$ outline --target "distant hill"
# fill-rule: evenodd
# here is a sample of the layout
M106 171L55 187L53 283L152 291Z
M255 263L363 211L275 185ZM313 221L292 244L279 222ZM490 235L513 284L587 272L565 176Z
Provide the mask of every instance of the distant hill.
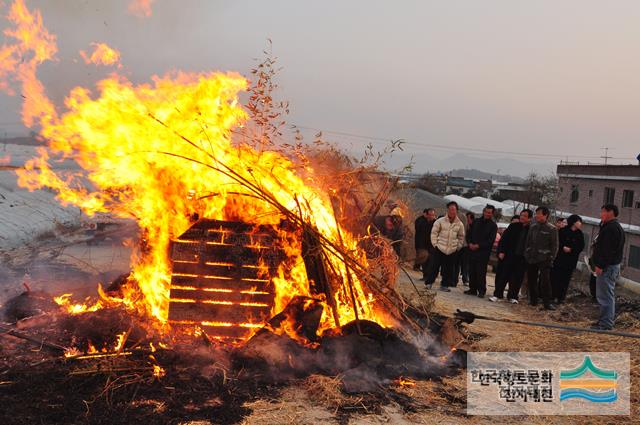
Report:
M525 179L521 177L509 175L505 175L485 172L480 170L466 168L462 169L458 168L459 169L453 169L447 172L451 176L462 177L473 179L478 179L487 180L491 179L504 182L521 183L525 181Z
M548 175L556 171L556 163L551 161L544 161L526 162L518 159L506 157L482 158L459 153L443 158L437 158L426 153L419 153L406 150L401 152L397 152L391 157L386 159L385 164L388 169L399 169L411 162L413 163L412 173L423 173L446 172L450 170L468 170L484 172L488 176L495 175L513 176L525 178L533 171L543 175Z

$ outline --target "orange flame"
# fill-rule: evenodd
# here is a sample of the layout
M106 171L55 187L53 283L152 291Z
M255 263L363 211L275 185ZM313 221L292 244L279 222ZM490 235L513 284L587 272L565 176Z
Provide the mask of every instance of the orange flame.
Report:
M102 211L121 217L134 218L144 231L149 248L135 253L132 259L132 279L123 289L123 298L107 297L99 288L100 299L92 305L71 303L69 295L63 295L56 301L73 313L82 313L118 303L154 317L161 323L167 323L171 265L167 253L170 241L189 229L191 215L197 211L201 217L223 220L236 220L265 225L278 225L282 217L281 212L271 204L254 196L238 196L251 192L225 171L225 166L257 186L271 198L313 225L326 239L341 245L354 257L366 261L356 239L338 226L328 194L319 188L318 178L311 167L298 168L288 157L274 151L258 151L233 139L235 129L246 123L247 114L238 102L238 94L247 88L247 81L236 73L203 72L199 73L176 72L162 76L153 76L150 84L135 85L123 77L114 75L97 83L97 92L81 87L73 88L65 100L66 111L59 116L41 89L39 102L25 101L23 116L26 125L31 125L35 117L39 118L40 134L48 143L48 149L40 148L37 156L26 163L24 169L17 172L19 185L32 190L48 187L57 191L60 202L77 206L90 215ZM18 28L6 31L20 41L16 46L2 47L8 52L9 64L0 76L3 80L11 76L30 87L43 88L35 76L36 65L52 58L56 50L54 37L43 28L39 12L30 13L19 0L13 6L9 17ZM336 255L328 254L329 267L346 282L353 281L353 297L344 283L333 301L342 324L355 319L357 308L359 317L385 324L386 320L372 308L373 300L355 274ZM299 241L292 240L283 250L296 261L280 267L275 278L275 313L280 312L295 295L311 296ZM83 172L62 174L51 167L50 159L75 159ZM28 50L34 53L25 78L22 66L11 62ZM327 306L321 319L323 329L334 326L333 317Z
M80 56L82 57L86 64L104 65L106 66L111 65L115 65L119 68L121 67L120 62L120 52L117 50L104 43L90 43L93 51L89 54L84 51L79 52Z
M13 28L9 27L4 30L4 35L15 40L15 44L5 44L0 47L0 88L11 95L16 94L11 87L12 81L21 84L21 94L24 99L22 111L22 120L27 127L31 127L36 121L46 123L56 119L56 114L54 106L45 94L43 86L36 76L37 67L44 62L54 59L57 49L55 35L50 34L43 25L40 11L29 12L23 0L16 0L11 6L7 19L14 24Z
M400 377L395 381L396 385L404 387L415 387L416 385L416 381L412 379L403 377Z
M153 365L153 376L158 379L159 379L165 376L167 374L166 373L165 369L158 365Z

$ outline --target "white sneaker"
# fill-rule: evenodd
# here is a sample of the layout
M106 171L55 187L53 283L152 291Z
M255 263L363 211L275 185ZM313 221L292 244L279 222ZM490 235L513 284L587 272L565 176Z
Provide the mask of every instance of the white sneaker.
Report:
M518 300L516 299L509 299L508 301L512 304L519 304Z
M499 298L495 296L492 296L487 299L492 302L496 302L500 299Z

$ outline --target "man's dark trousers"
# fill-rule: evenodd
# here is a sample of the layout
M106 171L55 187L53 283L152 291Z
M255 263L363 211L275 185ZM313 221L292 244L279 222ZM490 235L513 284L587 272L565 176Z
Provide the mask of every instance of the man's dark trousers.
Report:
M451 287L455 286L455 282L454 282L456 262L458 257L458 252L447 255L439 251L440 256L441 274L441 287Z
M507 298L518 300L519 294L527 267L526 261L523 256L510 255L499 262L500 273L497 274L495 284L494 296L501 299L504 297L504 293L507 283L510 285L507 293Z
M422 266L423 275L423 279L427 285L433 284L436 279L439 272L441 259L440 258L441 253L436 249L430 251L426 262Z
M551 266L550 262L542 262L540 263L528 264L527 270L529 286L529 299L530 305L537 305L538 297L541 296L545 306L551 304L551 298L552 292L550 280L550 272Z
M490 256L490 251L473 251L469 250L469 287L471 292L484 296L486 292L486 278L487 268Z

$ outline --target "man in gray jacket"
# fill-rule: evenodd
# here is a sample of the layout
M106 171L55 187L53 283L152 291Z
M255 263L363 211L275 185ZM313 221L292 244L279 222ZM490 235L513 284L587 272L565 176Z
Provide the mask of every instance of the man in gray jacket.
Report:
M530 229L527 235L524 254L527 265L527 272L529 288L529 297L530 305L536 306L538 302L538 294L540 293L546 310L555 310L556 308L551 302L552 291L550 281L550 270L557 253L559 244L557 228L548 222L550 210L546 207L540 207L536 209L535 216L536 223Z

